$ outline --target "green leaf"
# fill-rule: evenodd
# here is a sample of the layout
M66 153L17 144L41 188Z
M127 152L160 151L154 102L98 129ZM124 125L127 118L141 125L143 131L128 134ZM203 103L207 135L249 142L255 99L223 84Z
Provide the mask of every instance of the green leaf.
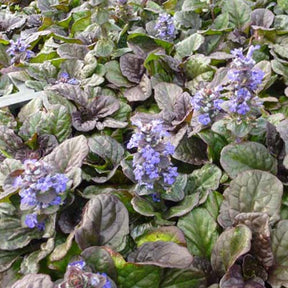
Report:
M206 9L209 8L207 1L195 0L185 0L183 4L182 10L186 11L190 11L190 10L198 12L202 12L202 9Z
M177 55L177 57L182 58L189 56L193 54L193 52L197 51L204 42L205 37L197 33L196 33L186 38L180 42L175 46Z
M222 150L228 143L226 139L222 136L221 135L216 133L209 129L205 129L207 130L202 130L202 131L198 133L199 137L208 145L208 154L210 159L210 157L216 162L220 160L220 154Z
M61 58L68 59L73 59L84 60L86 54L88 53L89 49L84 45L77 44L63 43L57 50L57 52Z
M167 269L162 277L161 288L194 288L205 287L207 286L206 279L204 272L200 271L196 271L192 269L191 270L187 269Z
M259 143L255 142L242 142L244 143L231 144L227 146L222 150L221 155L220 162L222 166L231 178L234 178L240 173L247 170L258 169L258 170L267 171L276 174L277 168L277 160L271 156L265 146Z
M147 242L154 242L158 241L173 242L184 246L186 243L183 232L181 230L174 226L164 226L166 227L154 228L152 229L147 231L139 237L136 240L136 242L138 247Z
M154 209L153 205L148 201L143 198L137 196L132 199L131 203L135 211L142 215L147 216L154 216L157 214L158 214Z
M284 10L288 10L288 5L287 1L283 0L277 0L277 4Z
M99 272L105 272L111 278L115 281L117 278L117 273L116 268L114 262L112 258L107 250L110 248L101 247L97 247L93 246L95 247L90 247L84 250L81 254L88 266L92 268L92 272L96 273Z
M183 268L181 269L188 268L192 264L193 258L189 252L186 247L181 246L173 242L157 241L155 242L147 242L140 246L137 250L132 252L128 257L128 261L132 262L136 262L138 264L144 264L149 265L149 264L165 268Z
M50 63L49 61L46 61L42 63L35 63L29 64L29 66L27 68L27 72L30 76L36 80L40 81L44 81L47 83L48 83L50 79L56 79L57 74L57 70L55 66Z
M12 265L20 256L24 251L22 250L17 250L7 251L1 250L0 253L0 273L1 273L9 269Z
M197 54L189 57L187 61L185 61L184 66L184 70L187 75L188 79L193 79L202 74L206 72L210 72L215 70L209 65L211 61L211 59L201 54Z
M154 97L158 105L161 110L166 110L173 111L174 109L175 102L176 102L178 97L183 93L182 88L175 84L161 82L154 87L155 93Z
M188 214L180 218L177 225L183 232L187 241L187 245L188 249L192 255L204 257L210 259L211 252L214 245L219 235L217 228L217 224L215 219L211 215L207 209L201 207L195 208Z
M234 179L231 182L229 187L223 192L224 200L222 203L218 220L221 226L226 227L232 226L235 218L239 213L259 212L266 213L270 216L270 223L272 224L279 220L280 214L281 199L283 192L283 184L277 177L265 171L253 170L249 170L241 173Z
M185 197L183 200L176 205L168 209L164 214L164 215L166 219L170 219L175 217L179 217L184 215L191 211L191 210L199 204L199 194L201 193L194 193L194 194L186 196Z
M120 65L118 61L111 61L105 64L105 68L107 72L105 76L108 81L118 87L130 87L134 85L128 81L122 74L120 69Z
M211 257L211 263L214 270L222 274L222 275L226 273L229 269L241 255L243 255L250 250L252 235L251 230L247 226L243 225L239 225L235 227L229 228L222 233L218 239L213 249Z
M174 154L173 155L174 158L183 162L195 165L200 165L204 164L209 161L208 160L206 150L206 144L200 139L194 136L190 137L184 136L177 147Z
M141 265L134 263L130 263L125 261L120 254L113 253L111 256L114 260L117 269L118 275L118 288L148 288L146 287L154 288L159 288L159 286L161 275L161 268L153 265Z
M44 157L43 161L44 161L53 166L57 172L66 173L76 168L80 168L85 157L87 156L89 149L86 138L82 134L81 136L77 136L73 138L66 140L53 150L53 152L48 155Z
M113 51L114 47L114 42L109 39L105 39L103 38L98 40L94 49L97 57L107 57L111 55Z
M120 164L121 161L124 157L124 150L122 146L116 140L109 136L94 135L88 138L88 145L91 152L101 158L101 165L96 162L93 166L98 174L91 179L97 183L103 183L107 181L115 174L116 170ZM105 164L102 163L103 159L105 162Z
M190 194L194 193L199 192L203 194L210 191L215 190L218 188L222 174L221 169L219 169L216 165L210 164L206 164L200 169L194 170L189 176L188 174L187 184L185 190L186 194Z
M249 24L250 19L251 9L248 4L242 0L232 0L228 1L224 1L224 4L222 8L222 13L228 13L230 22L237 28L240 29Z
M49 105L46 110L37 112L29 117L29 118L25 120L21 128L20 127L19 135L21 135L24 140L29 140L36 132L38 135L49 134L54 135L60 143L62 142L70 136L72 131L71 122L71 117L69 112L65 106L59 105Z
M100 194L91 199L85 206L82 221L75 231L75 238L77 243L82 250L92 246L102 246L106 245L117 251L123 250L125 243L125 238L129 231L129 217L127 209L117 197L112 195Z
M288 245L288 220L281 220L277 225L272 231L272 246L273 254L275 258L273 267L269 270L269 277L268 281L273 288L279 288L288 285L288 257L287 253Z
M7 48L7 46L0 43L0 62L1 66L3 65L5 67L9 66L10 62L10 58L6 52Z
M37 229L33 229L25 227L22 227L21 222L21 215L19 215L16 209L12 204L6 203L0 203L0 249L5 250L13 250L24 247L29 244L32 239L40 239L43 233Z
M42 260L51 253L54 247L54 238L50 238L46 243L42 243L40 247L40 250L32 252L31 254L25 256L21 264L21 266L20 273L25 274L27 274L38 273L39 269L40 261Z
M168 200L176 202L183 200L184 196L185 196L184 191L187 181L187 176L182 174L179 174L174 183L166 190L162 193L161 192L161 197L166 200Z

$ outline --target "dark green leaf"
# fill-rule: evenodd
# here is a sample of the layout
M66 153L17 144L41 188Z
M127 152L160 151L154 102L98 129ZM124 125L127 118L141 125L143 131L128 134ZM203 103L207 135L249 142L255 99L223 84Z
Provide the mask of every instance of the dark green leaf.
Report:
M124 156L124 149L116 140L109 136L94 135L88 139L88 144L90 151L96 155L98 155L101 159L105 161L104 166L103 163L99 164L96 162L93 166L99 174L91 179L97 183L103 183L109 180L114 174Z
M115 265L113 259L105 248L106 247L89 247L82 252L81 255L84 259L88 266L92 268L92 272L96 273L97 272L104 272L109 275L109 277L116 281L117 277L117 274Z
M183 162L195 165L200 165L204 164L208 162L206 150L207 150L206 144L200 139L196 137L193 136L189 138L186 136L184 136L177 147L174 154L173 155L174 158L179 160Z
M95 49L95 53L97 57L106 57L110 56L113 51L114 47L114 44L112 40L108 39L99 39L96 44Z
M189 56L193 54L193 52L197 51L199 48L204 42L204 38L201 34L195 33L181 41L182 42L177 43L176 48L177 57L182 58Z
M222 174L221 170L215 165L211 164L206 164L200 169L194 170L189 176L188 174L187 184L185 190L186 194L190 194L194 193L199 192L205 195L205 192L209 192L210 191L215 190L218 188Z
M16 209L12 204L6 203L0 203L0 249L5 250L13 250L24 247L29 244L32 239L40 239L43 233L36 229L32 229L22 226L21 221L21 215L19 215Z
M125 238L129 231L128 222L129 224L129 218L127 209L117 197L112 195L101 194L96 196L87 203L84 209L84 212L82 220L75 232L75 238L77 243L82 250L92 246L97 246L106 245L116 250L122 250L125 245Z
M246 253L250 250L251 244L252 235L251 231L247 226L243 225L238 225L238 226L231 228L226 229L220 236L217 241L213 249L211 257L211 263L214 270L223 275L229 270L238 258Z
M194 208L190 213L179 219L177 226L182 230L185 236L187 242L187 246L192 255L205 257L209 259L211 254L212 249L217 239L219 234L217 230L217 225L216 221L205 208L200 207L198 208Z
M173 242L155 241L157 242L147 242L142 245L135 251L128 255L128 259L130 262L134 262L149 265L153 265L166 268L181 268L183 269L189 267L192 263L193 259L192 255L188 252L187 248L179 245Z
M58 172L66 173L76 168L80 168L85 157L87 156L89 149L86 138L82 135L66 140L53 150L53 152L43 158L44 161L51 164Z
M40 250L32 252L31 254L27 255L26 255L21 264L21 268L20 270L22 274L29 274L38 273L40 264L39 262L42 260L51 253L54 247L54 240L55 239L51 238L45 243L41 244L40 249Z
M107 72L105 76L108 81L113 84L117 87L129 87L133 86L122 74L120 68L120 64L116 61L111 61L105 64L105 68Z
M192 269L191 270L187 269L167 269L164 274L163 279L161 283L161 288L202 288L207 287L205 275L204 273L200 271L196 271Z
M265 171L253 170L249 170L241 173L235 179L231 181L229 188L226 189L224 193L224 200L221 205L220 214L217 221L224 227L232 226L234 219L240 213L247 212L260 212L267 213L270 218L270 223L275 223L279 218L280 209L283 190L283 185L277 177Z
M164 213L164 215L166 219L170 219L175 217L179 217L184 215L191 211L194 207L198 206L199 202L199 197L200 193L194 193L194 194L186 196L185 197L183 200L176 205L170 208L169 209L168 211Z
M276 175L277 167L277 161L270 154L264 145L256 142L242 142L244 143L232 144L227 146L222 150L221 155L220 162L222 166L231 178L235 178L238 174L244 171L249 170L256 169L264 171L268 171Z
M272 231L272 246L273 254L275 258L273 267L269 270L269 277L268 281L273 288L279 288L288 285L288 256L286 252L288 248L288 220L281 220L277 225Z
M222 13L228 13L230 21L236 28L240 29L249 24L250 18L251 10L248 4L243 0L230 0L229 2L225 1L223 6L222 9Z
M148 288L146 287L154 288L159 288L160 279L161 273L161 268L153 265L141 265L134 263L130 263L125 261L120 254L113 253L111 256L114 260L117 269L118 275L118 288Z

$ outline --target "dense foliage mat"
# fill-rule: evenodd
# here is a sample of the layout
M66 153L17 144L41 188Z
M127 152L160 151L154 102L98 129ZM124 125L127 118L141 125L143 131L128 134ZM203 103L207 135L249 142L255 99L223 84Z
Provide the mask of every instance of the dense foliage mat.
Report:
M211 288L288 287L288 51L288 6L285 0L82 0L44 0L32 1L4 0L0 12L0 95L5 99L12 99L19 94L33 100L4 107L0 111L0 287L23 287L48 288L88 287L101 288Z

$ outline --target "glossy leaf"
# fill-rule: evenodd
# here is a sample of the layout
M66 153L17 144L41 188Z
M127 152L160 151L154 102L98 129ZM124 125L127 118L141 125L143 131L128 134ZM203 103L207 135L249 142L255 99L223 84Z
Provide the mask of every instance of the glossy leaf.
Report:
M49 163L59 172L66 173L70 171L74 168L81 167L82 163L84 159L87 155L89 150L86 138L82 135L66 140L53 150L53 152L46 156L43 160L48 163Z
M269 223L275 223L279 218L280 209L283 190L283 185L277 177L267 172L258 170L249 170L241 173L233 180L231 182L229 187L224 192L224 200L222 203L218 220L222 227L227 227L231 226L235 218L239 213L247 212L260 212L267 213L270 219Z
M219 237L213 249L211 257L211 262L213 269L222 275L228 271L239 257L243 255L249 251L251 247L251 243L252 235L251 230L247 226L243 225L238 225L238 226L231 228L226 229Z
M75 239L77 243L82 250L92 246L97 246L106 245L116 250L124 249L123 244L125 245L125 238L129 231L128 225L129 221L128 212L126 208L116 196L101 194L96 196L88 202L84 209L84 212L82 220L80 224L75 231Z
M217 228L217 224L215 220L206 209L201 207L197 207L190 212L186 215L180 218L177 225L183 232L185 236L187 243L188 249L192 255L205 257L209 259L214 245L219 235Z
M153 265L161 267L170 268L185 268L189 267L192 263L193 259L192 255L190 254L186 247L181 246L173 242L155 241L157 242L147 242L140 246L137 250L132 252L128 257L128 261L133 262L144 264Z
M223 148L221 155L220 162L222 166L231 178L234 178L240 173L247 170L258 169L258 170L267 171L275 174L277 170L277 161L269 153L265 146L259 143L255 142L243 142L245 143L231 144Z

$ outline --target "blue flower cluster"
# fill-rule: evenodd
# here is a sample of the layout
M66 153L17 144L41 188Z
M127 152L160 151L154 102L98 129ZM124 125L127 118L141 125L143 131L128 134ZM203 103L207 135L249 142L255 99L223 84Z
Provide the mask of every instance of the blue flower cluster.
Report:
M28 49L30 46L30 45L26 43L23 39L19 38L15 41L11 40L10 43L10 48L7 49L7 52L10 57L12 57L11 60L11 64L14 64L16 61L17 57L19 57L19 56L23 58L23 60L28 60L32 57L34 56L34 52Z
M61 72L56 83L67 83L73 85L78 85L80 81L75 78L70 78L70 75L66 72Z
M154 191L156 183L166 190L171 185L175 182L176 177L178 176L177 167L173 167L171 164L170 157L174 152L175 148L171 143L167 141L168 132L164 129L162 121L158 120L152 120L150 123L144 124L140 121L131 122L139 129L131 138L127 146L129 149L134 148L138 148L138 152L133 156L133 163L135 179L138 181L139 185L143 185L154 194L159 191Z
M102 282L100 286L100 287L105 288L111 288L112 284L108 277L106 273L92 273L83 271L84 267L86 266L86 262L84 260L80 260L78 261L72 262L68 264L67 269L68 270L65 275L68 281L68 284L70 284L69 277L72 273L73 276L73 271L68 271L77 269L76 273L78 274L79 280L77 284L80 284L79 287L88 287L95 288L99 287L100 282ZM68 287L62 285L59 287ZM72 286L67 286L70 287Z
M157 32L156 36L163 40L169 41L173 41L176 37L177 31L175 27L173 17L170 15L166 13L164 13L159 15L157 22L155 26L155 29Z
M26 215L25 220L25 225L30 228L35 228L36 226L39 230L43 230L45 226L44 222L39 222L37 217L41 214L41 210L54 206L58 206L62 204L62 199L61 197L67 188L67 183L69 180L65 174L60 174L60 173L52 175L52 171L51 167L42 161L38 161L34 159L29 159L24 161L24 170L22 174L15 179L14 186L20 189L19 195L21 197L20 208L23 211L33 212Z
M258 44L257 46L250 46L246 56L243 55L243 48L231 50L231 54L234 56L233 62L232 60L231 68L228 73L228 77L230 81L230 85L232 86L232 96L228 102L229 112L235 113L237 116L246 115L249 111L254 110L259 108L262 104L261 100L255 95L257 90L259 86L262 82L264 77L264 72L260 69L254 68L255 62L252 57L254 51L260 48Z
M199 112L198 113L197 119L199 123L203 125L207 125L211 123L212 121L222 109L220 105L225 101L221 99L220 100L221 95L220 92L222 89L222 87L218 87L214 89L207 89L203 88L198 91L197 92L191 99L191 103L195 111Z

